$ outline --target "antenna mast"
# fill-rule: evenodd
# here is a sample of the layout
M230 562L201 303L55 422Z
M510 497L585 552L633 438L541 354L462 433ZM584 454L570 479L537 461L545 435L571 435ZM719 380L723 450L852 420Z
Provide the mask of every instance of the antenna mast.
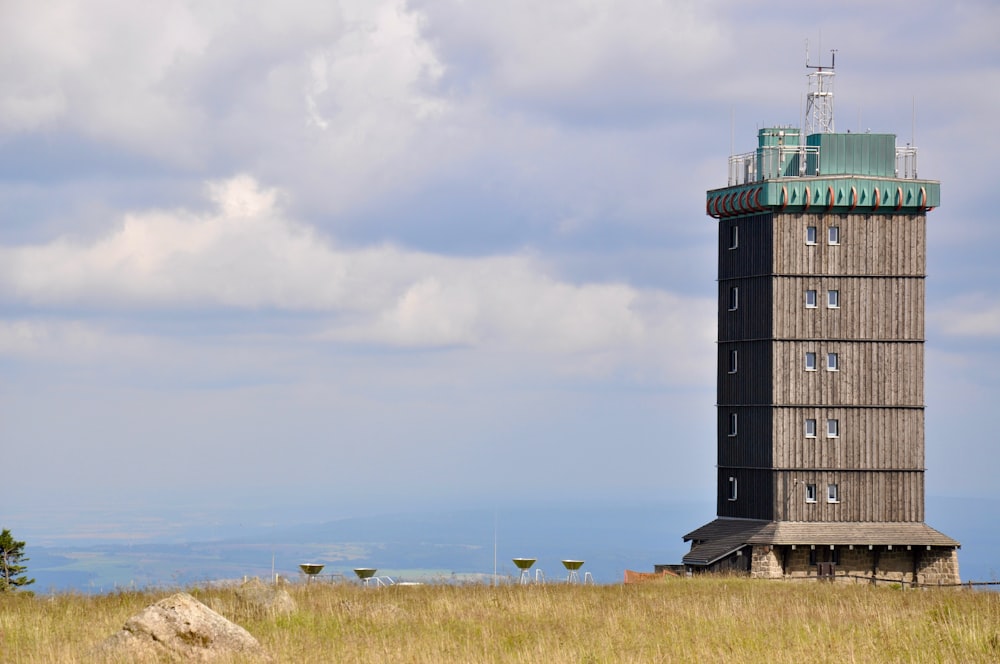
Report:
M811 71L807 74L808 82L808 88L806 108L806 134L823 133L834 133L833 100L833 91L835 59L836 50L831 50L832 57L830 66L819 65L813 66L809 64L808 40L806 46L806 68Z

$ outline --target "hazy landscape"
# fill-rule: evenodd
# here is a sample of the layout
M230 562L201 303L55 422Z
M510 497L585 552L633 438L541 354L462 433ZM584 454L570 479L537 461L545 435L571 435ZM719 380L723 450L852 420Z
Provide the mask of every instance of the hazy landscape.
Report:
M516 576L511 557L533 557L547 580L565 579L561 559L585 559L585 568L598 583L619 583L625 569L651 571L654 564L679 562L688 547L680 538L714 510L711 502L685 502L560 506L388 513L323 522L259 525L218 522L219 514L206 524L195 519L167 530L160 519L124 520L115 531L76 533L76 538L62 537L55 530L28 541L29 571L36 579L35 592L75 590L94 594L124 588L175 587L247 576L270 577L272 570L291 581L301 580L298 563L317 562L325 564L323 576L341 574L353 579L353 567L377 567L380 573L405 580L466 581L487 579L494 571L494 532L496 536L497 573L502 577ZM928 501L928 523L963 542L959 556L963 580L990 581L1000 579L1000 517L1000 502L980 499L933 498ZM69 523L63 535L74 533Z

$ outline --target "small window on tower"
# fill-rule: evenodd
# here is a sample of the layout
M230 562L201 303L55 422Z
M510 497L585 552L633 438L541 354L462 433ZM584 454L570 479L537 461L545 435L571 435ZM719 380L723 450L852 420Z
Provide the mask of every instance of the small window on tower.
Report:
M832 226L828 228L828 244L833 245L839 245L840 243L839 226Z
M839 357L837 353L827 353L827 363L826 367L828 371L839 371Z
M736 437L738 428L738 413L730 413L729 432L729 437Z
M737 479L734 477L728 477L728 501L737 501Z
M738 230L738 226L734 225L730 227L730 231L729 244L728 249L733 250L738 248L738 241L739 237Z
M805 352L805 367L806 371L815 371L817 367L817 357L815 352Z
M827 499L829 503L835 503L839 502L839 489L837 484L828 484L828 494Z
M835 419L827 419L827 429L826 436L829 438L835 438L839 437L839 420Z
M815 503L817 500L817 493L815 484L805 484L805 501L808 503Z
M815 438L817 434L817 420L813 418L807 418L805 421L805 437L810 438Z
M807 245L813 245L817 244L817 228L814 226L808 226L806 229L806 237L805 241Z
M738 350L731 350L729 357L729 367L728 372L731 374L736 374L738 367Z
M805 290L805 304L806 308L817 308L817 290Z
M832 309L839 308L839 290L828 290L827 295L827 307Z
M730 287L729 296L729 311L734 311L738 308L739 298L739 288L735 286Z

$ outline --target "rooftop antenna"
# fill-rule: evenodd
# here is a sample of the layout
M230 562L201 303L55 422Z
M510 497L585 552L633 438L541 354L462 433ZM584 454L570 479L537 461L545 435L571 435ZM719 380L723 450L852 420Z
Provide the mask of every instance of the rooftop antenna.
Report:
M807 74L808 82L808 90L806 104L806 134L823 133L834 133L833 100L833 87L836 50L831 50L831 62L829 66L809 64L809 48L807 39L806 44L806 68L811 71Z

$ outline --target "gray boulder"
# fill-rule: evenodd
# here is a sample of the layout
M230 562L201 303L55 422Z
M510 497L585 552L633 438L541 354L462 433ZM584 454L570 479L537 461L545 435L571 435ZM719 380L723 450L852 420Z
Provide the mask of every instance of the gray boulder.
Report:
M268 660L267 655L260 643L246 630L228 620L186 593L177 593L148 607L125 622L123 629L105 641L100 648L109 657L131 661L161 661L208 662L217 658L238 655L242 658Z
M297 606L293 598L284 588L264 583L260 580L255 578L244 583L235 591L240 614L249 617L272 617L291 614L296 610Z

